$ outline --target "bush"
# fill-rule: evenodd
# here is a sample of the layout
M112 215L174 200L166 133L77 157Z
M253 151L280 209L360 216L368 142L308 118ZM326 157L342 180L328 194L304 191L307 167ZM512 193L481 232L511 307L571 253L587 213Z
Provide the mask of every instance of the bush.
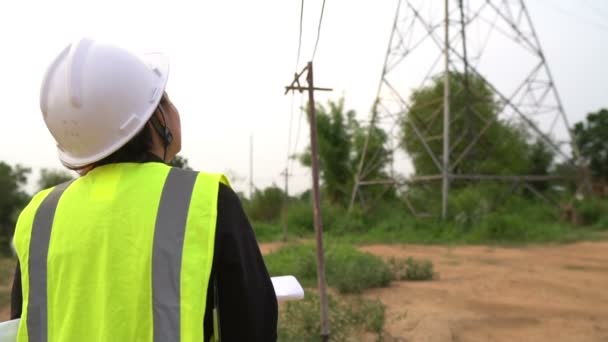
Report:
M432 262L428 260L418 260L411 257L405 259L400 259L391 258L389 261L389 266L393 275L394 279L400 281L405 280L418 281L438 279L438 274L434 270Z
M382 287L388 286L392 278L390 270L382 259L373 255L361 252L349 245L342 244L330 246L327 250L327 275L329 284L335 287L342 293L358 293L367 288Z
M406 261L406 266L405 279L415 281L432 280L437 278L438 276L434 271L432 262L428 260L417 260L409 256Z
M290 203L288 211L287 218L289 225L289 230L295 232L302 234L307 233L314 232L313 212L310 201L304 200L298 200Z
M520 215L500 213L492 213L487 216L481 227L485 239L490 241L503 242L521 242L527 240L528 229L527 224L530 224Z
M295 275L301 283L306 287L316 286L316 263L314 247L310 244L300 244L296 245L292 244L282 248L277 251L264 256L266 266L271 276L288 275Z
M261 222L252 222L252 226L255 233L256 239L259 242L268 242L277 241L282 239L283 233L283 227L278 224L272 224Z
M490 202L488 199L489 196L482 190L476 187L475 186L454 190L450 197L449 206L452 221L456 223L466 231L479 224L485 215L487 215L490 210Z
M14 274L17 260L14 258L8 258L0 257L0 308L5 308L10 304L11 288L11 284L12 278Z
M376 333L380 337L384 327L385 307L380 301L365 300L360 298L339 301L328 295L329 303L330 341L355 341L360 340L356 334L362 325L366 331ZM279 313L278 336L278 341L318 341L320 333L319 295L308 292L303 300L288 302L281 309Z
M368 288L388 286L392 278L389 267L378 257L358 251L351 246L343 244L328 244L325 250L326 267L326 277L329 286L337 288L342 293L356 293ZM270 275L295 275L306 287L316 286L316 258L315 249L312 244L303 244L301 245L293 245L283 248L264 257Z
M594 229L602 231L607 230L608 230L608 215L604 215L602 219L601 219L595 224Z
M261 191L260 190L256 190L249 201L245 201L245 209L249 218L254 221L258 221L268 223L276 222L279 220L285 199L283 190L275 186L271 186Z
M596 199L587 199L575 202L575 207L584 225L594 225L595 223L599 222L602 217L608 215L608 205L601 201Z

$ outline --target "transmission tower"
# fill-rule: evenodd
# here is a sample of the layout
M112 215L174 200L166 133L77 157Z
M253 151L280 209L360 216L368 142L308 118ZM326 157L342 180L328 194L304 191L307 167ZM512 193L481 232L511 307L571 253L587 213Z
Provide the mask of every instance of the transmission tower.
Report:
M492 180L522 185L534 192L531 182L554 180L560 177L543 174L487 174L475 172L457 172L459 166L478 150L485 134L498 121L522 128L532 137L545 143L555 154L559 161L578 165L578 153L565 112L528 11L523 0L399 0L388 45L374 107L371 114L368 132L352 189L350 207L358 200L362 200L362 187L384 185L406 189L418 184L442 181L442 216L446 215L450 184L456 182ZM401 149L402 128L411 109L410 97L413 90L430 85L438 77L443 77L445 87L443 101L429 104L435 111L425 122L443 121L443 134L431 135L419 120L406 120L413 134L436 166L437 172L432 174L414 174L411 159ZM389 134L387 145L394 155L387 179L369 179L366 170L373 169L377 159L369 148L370 135L374 127L380 127ZM469 83L472 77L480 79L490 88L499 113L494 119L472 120L480 117L475 105L476 95ZM458 78L467 103L459 113L450 113L450 75L455 72L465 76ZM460 114L467 123L459 130L450 131L451 115L455 114ZM431 150L429 143L443 141L442 153ZM416 215L416 210L408 201L408 206ZM454 152L459 145L459 153Z

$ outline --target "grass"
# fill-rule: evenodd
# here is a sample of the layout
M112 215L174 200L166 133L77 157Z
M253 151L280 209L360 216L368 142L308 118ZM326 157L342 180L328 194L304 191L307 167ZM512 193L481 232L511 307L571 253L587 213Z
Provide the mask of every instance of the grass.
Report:
M520 246L532 244L555 243L570 243L580 241L592 241L608 238L608 200L589 200L578 203L577 207L585 223L582 227L559 221L559 209L554 206L523 196L512 196L502 200L492 194L493 189L459 189L451 199L448 219L444 221L437 218L436 208L425 208L434 216L430 218L417 218L411 215L402 203L396 200L377 203L369 212L364 213L357 207L349 213L339 206L324 203L322 209L325 235L342 242L358 244L381 243L397 243L463 245L471 244L478 245ZM288 237L292 239L313 237L312 211L308 200L298 200L291 204L289 215L285 216L289 223ZM281 223L253 224L260 241L276 241L282 238ZM488 201L487 196L496 198Z
M282 240L283 236L283 231L281 226L277 224L272 224L261 222L253 222L252 224L256 237L257 242L271 242L278 241Z
M390 258L388 262L389 268L390 268L395 280L424 281L438 279L438 274L434 271L434 267L431 261L409 257L406 259L401 259Z
M431 261L408 258L403 260L393 259L386 261L379 257L359 251L352 246L342 243L338 243L330 241L325 247L326 275L328 286L335 288L341 293L359 293L364 290L370 288L387 287L392 280L432 280L438 278ZM314 245L310 243L289 244L275 252L265 256L265 262L270 274L274 276L283 275L295 275L305 287L317 287L316 258Z
M328 238L351 244L371 244L375 243L394 244L471 245L514 246L523 246L533 244L558 243L571 243L581 241L595 241L608 238L608 216L594 225L585 227L576 227L558 222L536 222L526 217L513 214L491 214L476 225L471 227L464 227L452 222L444 222L434 219L388 218L383 222L370 226L364 231L350 231L344 226L338 230L329 226L325 233ZM255 231L259 241L264 242L279 241L282 237L281 226L269 224L262 224ZM288 241L300 238L312 238L314 233L300 231L296 234L288 233Z
M11 281L15 270L16 259L12 258L5 258L0 258L0 310L10 304L10 298L12 285Z
M377 340L381 340L385 321L385 307L380 301L364 299L358 296L340 297L329 296L330 341L359 341L361 332L373 333ZM319 341L320 337L319 296L315 293L309 292L303 300L284 303L279 310L278 341Z
M325 248L326 274L328 285L337 289L342 293L358 293L367 288L382 287L388 286L390 282L394 277L388 265L380 258L357 250L352 246L340 243L328 243ZM316 285L316 259L314 246L308 242L303 244L293 244L282 248L278 251L265 256L265 262L271 275L295 275L306 287L312 287Z
M9 287L12 285L11 282L13 275L15 271L16 259L12 258L5 257L0 259L0 288Z

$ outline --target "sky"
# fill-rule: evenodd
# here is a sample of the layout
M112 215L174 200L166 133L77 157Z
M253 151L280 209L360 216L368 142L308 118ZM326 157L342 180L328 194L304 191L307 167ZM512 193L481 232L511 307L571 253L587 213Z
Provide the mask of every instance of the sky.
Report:
M296 67L301 2L296 0L220 1L77 1L55 0L51 1L5 1L0 3L0 30L2 77L0 88L4 125L0 141L0 160L12 165L20 164L34 168L34 181L40 168L62 168L57 158L55 144L42 119L38 99L41 79L48 64L71 41L82 36L92 37L127 47L135 51L162 51L170 57L171 67L167 91L180 112L182 123L182 153L194 169L227 173L237 191L248 192L250 156L250 139L253 135L253 184L261 189L274 183L283 187L282 172L286 166L288 153L299 152L309 144L307 121L300 113L301 95L284 95L284 88L312 56L322 0L306 0L304 8L301 55ZM581 121L587 113L608 106L608 2L600 0L533 0L526 3L570 122ZM326 0L320 38L314 64L316 86L333 88L332 92L317 92L314 97L322 103L344 97L346 108L356 110L360 118L366 118L375 98L398 0ZM290 190L296 193L310 187L310 172L292 162ZM508 61L506 54L489 52L498 61ZM506 64L505 68L496 68L507 74L516 64ZM28 190L33 191L36 185L32 181Z

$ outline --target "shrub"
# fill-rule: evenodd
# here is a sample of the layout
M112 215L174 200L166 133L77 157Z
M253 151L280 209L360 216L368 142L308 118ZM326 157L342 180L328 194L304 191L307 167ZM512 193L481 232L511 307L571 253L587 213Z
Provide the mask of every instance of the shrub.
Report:
M283 235L283 227L278 224L273 224L261 222L252 222L252 226L256 236L256 240L259 242L269 242L276 241L281 239Z
M594 228L597 230L602 230L600 231L608 230L608 215L603 215L603 217L595 224Z
M249 218L254 221L259 221L269 223L278 221L282 210L285 198L284 193L281 189L275 186L271 186L262 190L256 190L249 201L245 202L245 209Z
M438 279L439 275L434 270L434 266L432 262L428 260L418 260L411 257L405 259L397 259L393 258L389 259L389 266L394 279L400 281L406 280L417 281Z
M304 200L298 200L290 203L288 212L287 217L290 232L295 232L300 234L314 232L313 212L310 201Z
M329 284L335 287L342 293L358 293L367 288L382 287L389 286L392 276L389 269L382 259L373 255L361 252L349 245L341 244L329 246L327 253L327 275Z
M492 241L507 242L507 241L516 242L526 241L528 233L527 226L528 222L520 215L501 213L492 213L486 217L481 227L485 239Z
M392 278L389 267L378 257L358 251L351 246L343 244L328 244L325 251L326 267L326 277L329 286L337 288L342 293L356 293L368 288L388 286ZM266 264L271 275L294 275L306 286L316 286L316 258L315 249L312 243L285 247L276 252L265 256Z
M405 280L417 281L432 280L437 278L438 274L434 272L434 268L432 262L428 260L419 260L409 257L405 262L406 269L405 270Z
M264 256L265 263L271 276L288 275L295 275L301 283L306 287L315 286L316 282L316 269L315 252L314 247L310 244L300 244L298 245L292 244L282 248L275 252Z
M367 331L376 333L380 338L384 325L384 317L385 307L381 302L368 300L359 298L339 301L328 295L330 327L330 341L357 341L359 336L354 336L362 325ZM319 297L315 292L307 293L303 300L288 302L281 309L279 314L278 341L318 341L320 332Z
M575 202L575 207L584 225L592 225L600 221L601 217L608 215L608 205L599 200L595 199L587 199Z

